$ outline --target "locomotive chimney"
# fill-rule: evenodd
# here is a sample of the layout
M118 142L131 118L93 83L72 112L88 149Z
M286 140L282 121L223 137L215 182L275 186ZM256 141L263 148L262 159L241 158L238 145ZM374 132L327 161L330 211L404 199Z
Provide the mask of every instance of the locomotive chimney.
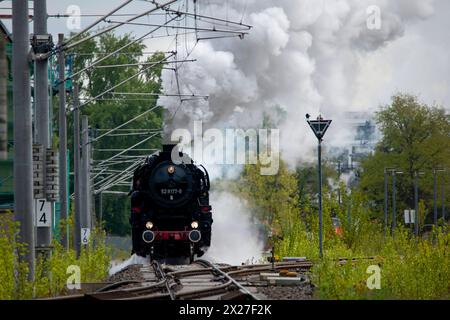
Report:
M171 153L173 149L177 144L172 144L166 143L168 144L163 144L163 150L161 151Z

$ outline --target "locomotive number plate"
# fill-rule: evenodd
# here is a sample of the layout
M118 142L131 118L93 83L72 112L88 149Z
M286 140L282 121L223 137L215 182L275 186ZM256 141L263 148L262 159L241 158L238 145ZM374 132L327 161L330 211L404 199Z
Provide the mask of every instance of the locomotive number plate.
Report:
M161 194L164 195L176 195L184 193L182 189L161 189Z

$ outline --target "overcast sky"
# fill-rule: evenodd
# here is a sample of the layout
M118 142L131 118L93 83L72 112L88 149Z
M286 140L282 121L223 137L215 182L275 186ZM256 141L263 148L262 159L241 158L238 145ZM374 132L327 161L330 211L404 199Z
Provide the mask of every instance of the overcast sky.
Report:
M387 102L394 91L405 91L417 94L428 103L436 102L450 109L450 34L450 0L434 0L434 15L421 21L411 21L405 27L405 32L403 36L384 47L369 53L362 59L356 89L350 108L372 108ZM71 5L78 5L82 14L103 14L122 3L122 0L47 0L49 14L64 14ZM66 18L49 18L49 30L56 40L58 32L69 34ZM140 13L153 5L142 1L135 1L119 12L121 13ZM170 44L172 39L159 39L148 42L153 48L166 49ZM138 35L145 31L145 28L125 26L117 29L118 33L130 32ZM81 27L85 26L96 19L91 17L81 17ZM11 7L11 1L0 1L0 8L6 8ZM159 16L152 16L150 22L160 22L163 18ZM2 21L11 29L10 21L4 20ZM7 13L11 10L1 9L0 13ZM215 15L224 15L224 13L214 12Z

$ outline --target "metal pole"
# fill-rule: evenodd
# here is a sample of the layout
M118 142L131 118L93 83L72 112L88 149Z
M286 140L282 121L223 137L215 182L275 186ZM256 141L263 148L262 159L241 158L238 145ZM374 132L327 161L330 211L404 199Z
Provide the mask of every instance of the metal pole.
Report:
M350 228L351 222L351 211L352 203L350 197L349 199L348 202L349 200L347 211L347 219L348 225Z
M437 228L438 219L437 206L437 170L435 169L433 169L434 181L434 196L433 200L434 208L434 224Z
M445 193L445 182L443 178L442 180L441 193L442 209L442 214L443 224L445 225Z
M0 160L7 160L8 156L8 111L7 92L8 84L7 86L8 74L8 66L6 52L6 41L5 37L1 36L0 39Z
M418 216L419 218L418 209L418 173L416 170L414 173L414 198L415 208L414 231L416 236L418 236L419 227Z
M91 191L91 180L90 173L91 169L92 149L91 150L92 144L89 144L90 131L88 127L87 132L87 137L88 135L87 142L88 142L86 146L87 154L87 161L86 159L87 164L86 177L87 199L87 210L88 226L92 231L94 227L94 220L93 218L94 212L92 204L93 200L93 195Z
M13 93L14 115L14 206L15 220L20 223L20 241L25 244L27 250L25 254L24 259L28 262L29 272L29 279L34 279L34 274L35 248L33 218L34 217L33 194L32 143L31 95L30 81L29 62L28 56L29 50L28 4L28 0L16 0L12 2L12 9L13 15L12 22L14 38L13 45Z
M323 232L322 201L322 180L321 159L321 139L319 139L318 142L318 169L319 187L319 191L318 195L319 201L319 249L320 257L324 256L323 255Z
M89 159L88 150L88 117L83 115L82 120L82 133L81 131L82 139L81 146L82 152L81 165L80 176L81 174L80 183L81 183L80 190L81 212L80 218L81 224L81 228L89 228L88 219L89 214L88 201L89 196L88 189L88 163Z
M65 55L63 50L61 50L58 55L59 71L59 81L60 79L59 88L59 163L60 167L59 176L60 204L60 216L61 220L67 221L68 216L67 199L67 135L66 110L65 105L66 101L65 90L65 82L63 81L65 76ZM68 248L68 236L66 232L61 235L61 244L66 248ZM59 45L63 44L64 34L58 34Z
M394 235L394 233L396 226L396 174L394 169L392 172L392 214L392 225L391 234Z
M385 236L387 235L388 225L388 174L386 168L384 171L384 222Z
M80 253L80 240L81 234L80 215L81 211L80 200L80 121L80 112L78 107L79 101L78 90L79 92L79 87L77 83L74 83L73 93L74 95L74 155L74 203L75 207L74 214L74 248L78 257Z
M35 80L34 87L35 97L35 107L36 113L35 117L36 139L36 144L41 144L44 148L44 150L50 147L49 130L49 105L48 82L48 58L38 59L35 62ZM47 34L47 7L46 0L34 0L34 35L43 35ZM36 244L38 248L41 247L45 249L50 247L52 235L52 227L40 227L36 229ZM46 174L46 162L44 159L42 172L44 179L44 185L46 185L45 178ZM44 197L46 194L46 188L44 187Z
M99 195L99 224L101 228L103 226L102 222L103 216L103 192L100 192Z
M340 208L341 206L341 195L340 184L341 168L341 161L338 161L338 204Z

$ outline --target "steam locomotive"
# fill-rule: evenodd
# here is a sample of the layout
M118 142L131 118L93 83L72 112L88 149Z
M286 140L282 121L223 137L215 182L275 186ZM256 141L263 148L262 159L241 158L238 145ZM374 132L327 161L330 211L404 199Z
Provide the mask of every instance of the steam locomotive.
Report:
M152 260L166 260L170 258L181 258L188 259L192 262L195 256L200 257L207 251L211 241L212 209L209 203L209 196L210 182L207 170L202 166L196 166L191 158L176 149L176 145L164 145L162 151L147 158L144 164L137 168L134 173L131 194L131 214L130 221L132 228L132 252L144 257L149 255ZM172 151L183 161L172 161Z

